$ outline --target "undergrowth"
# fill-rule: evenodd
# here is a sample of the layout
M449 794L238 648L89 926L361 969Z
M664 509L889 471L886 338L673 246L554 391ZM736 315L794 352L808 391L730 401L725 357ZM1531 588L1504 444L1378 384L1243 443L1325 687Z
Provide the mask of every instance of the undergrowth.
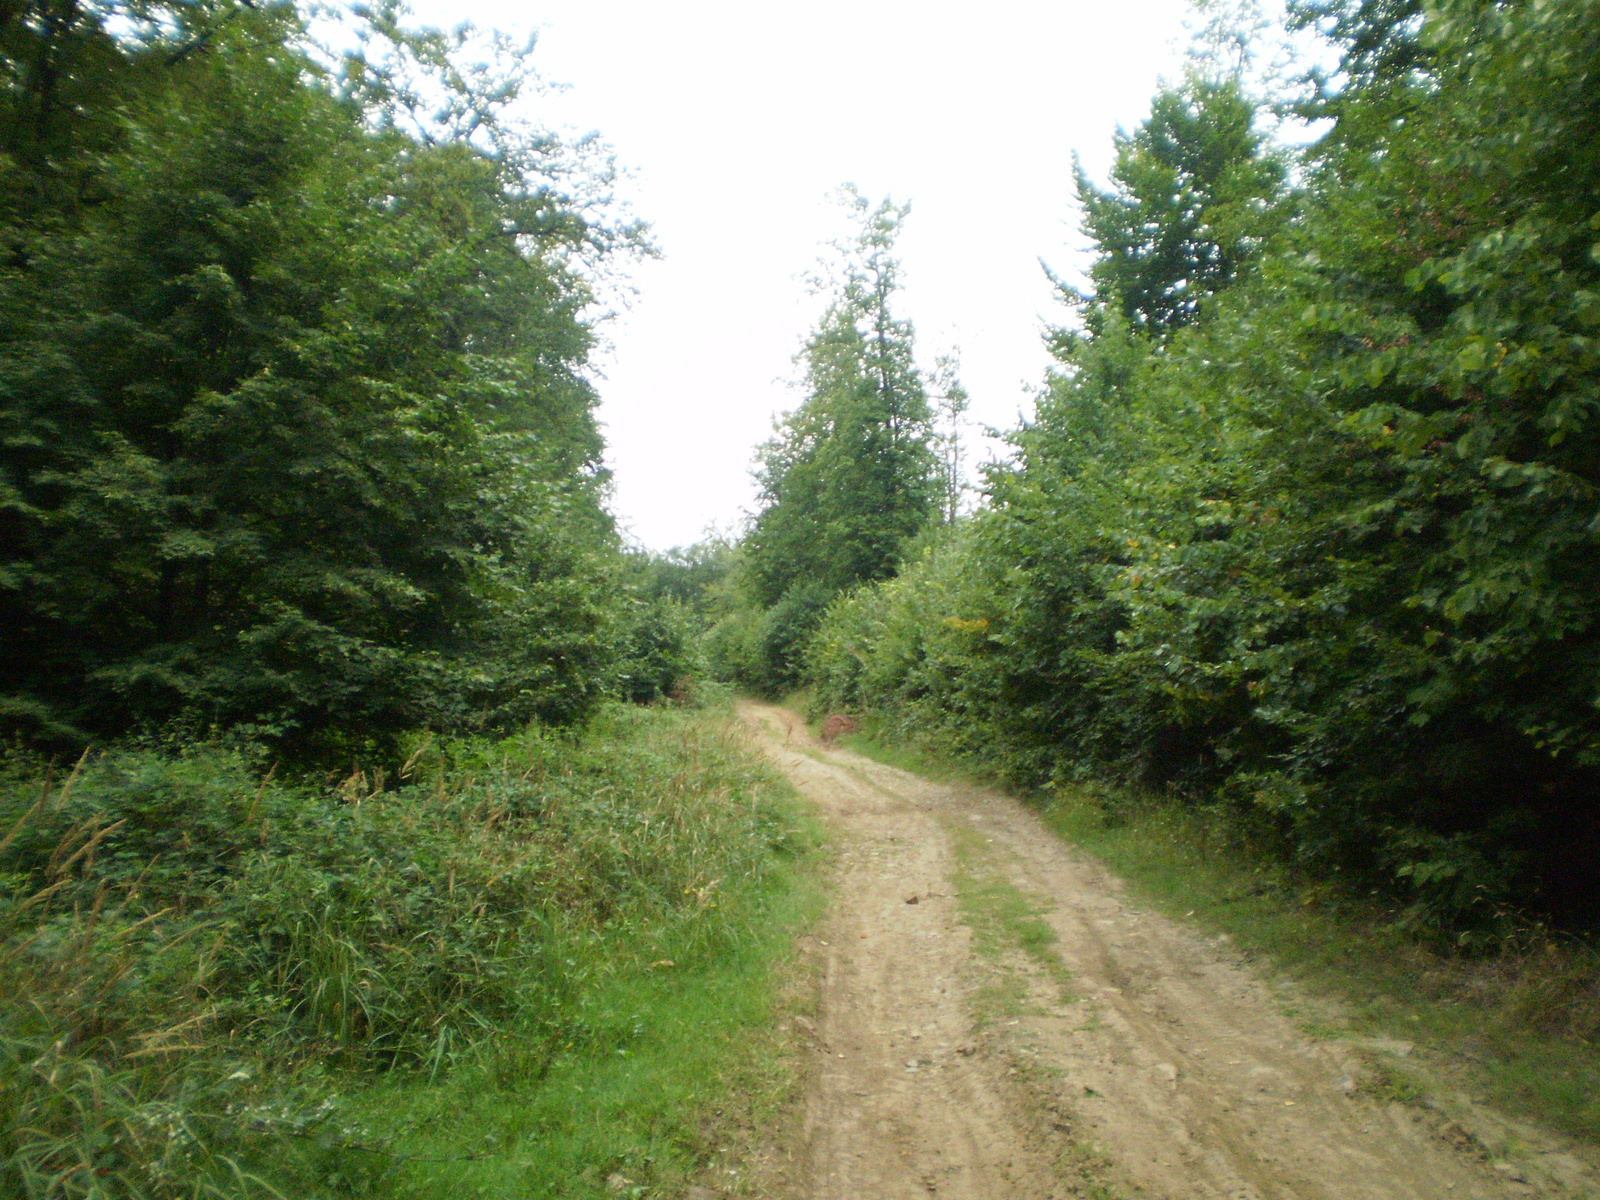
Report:
M1092 853L1165 912L1229 934L1238 946L1341 1001L1340 1026L1312 1031L1327 1036L1398 1035L1415 1043L1471 1095L1586 1141L1600 1141L1600 954L1591 942L1558 936L1535 924L1510 922L1494 941L1453 941L1415 923L1408 911L1342 885L1338 879L1304 877L1267 848L1259 847L1226 807L1109 788L1064 788L1033 799L1051 828ZM949 781L983 779L930 748L888 740L870 719L841 743L882 762Z
M417 741L396 787L358 771L334 786L285 785L224 747L96 752L65 772L13 757L0 784L0 1195L38 1197L425 1196L471 1182L476 1195L586 1195L671 1193L707 1155L700 1130L753 1066L741 1030L764 1022L768 971L814 893L805 868L819 837L789 791L742 743L723 714L613 706L574 736L533 729L500 743Z

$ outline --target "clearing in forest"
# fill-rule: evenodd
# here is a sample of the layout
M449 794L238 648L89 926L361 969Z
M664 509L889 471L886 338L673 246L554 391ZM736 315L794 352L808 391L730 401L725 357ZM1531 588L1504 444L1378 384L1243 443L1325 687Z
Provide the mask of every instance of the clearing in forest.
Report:
M739 709L768 755L832 823L839 850L835 903L808 946L821 965L817 1020L799 1022L809 1048L803 1106L768 1186L778 1194L817 1200L919 1197L1034 1200L1082 1195L1204 1200L1451 1200L1600 1195L1600 1174L1588 1155L1461 1099L1425 1102L1399 1085L1388 1063L1411 1052L1405 1041L1326 1037L1290 1013L1285 983L1265 977L1221 937L1211 938L1133 902L1115 877L1056 837L1024 805L1002 795L935 783L813 740L796 713L747 701ZM1294 996L1299 1014L1320 1001Z

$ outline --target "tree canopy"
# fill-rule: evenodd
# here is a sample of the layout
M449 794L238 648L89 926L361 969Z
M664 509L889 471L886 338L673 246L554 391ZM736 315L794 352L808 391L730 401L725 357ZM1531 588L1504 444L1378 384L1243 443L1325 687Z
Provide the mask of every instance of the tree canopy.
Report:
M509 114L527 71L504 42L486 66L458 68L458 37L408 30L385 8L356 24L365 48L336 62L312 44L294 8L245 3L141 5L38 2L7 13L0 48L0 543L0 710L13 728L57 741L165 725L241 727L306 748L408 728L571 718L602 688L609 652L605 577L615 556L587 361L592 288L584 269L639 243L638 229L608 216L602 200L609 165L592 150L519 125Z
M885 199L875 207L852 190L844 198L859 227L854 242L842 247L839 288L797 360L803 368L806 398L759 453L757 472L763 506L746 539L749 567L760 602L772 605L799 583L831 593L894 573L901 546L930 520L937 504L936 469L930 448L931 414L925 382L915 362L912 326L892 311L901 269L892 249L909 209Z
M1194 320L1204 299L1231 285L1268 236L1285 177L1282 157L1269 153L1254 126L1257 111L1235 78L1215 79L1193 71L1180 87L1165 88L1153 99L1151 116L1131 134L1118 134L1110 190L1101 191L1075 163L1076 194L1084 214L1084 230L1099 252L1090 272L1094 298L1102 305L1115 306L1134 328L1162 334Z
M1600 783L1600 620L1596 296L1600 281L1600 8L1446 0L1428 7L1355 0L1298 7L1344 51L1313 111L1334 121L1288 176L1251 130L1253 102L1234 84L1196 81L1156 97L1149 122L1118 140L1112 191L1079 185L1098 255L1083 328L1051 337L1060 361L1032 423L1012 433L1016 462L991 474L987 510L965 531L884 584L860 590L832 609L813 641L807 669L822 705L872 707L906 732L978 758L1035 787L1105 776L1167 788L1210 804L1305 868L1398 898L1409 920L1494 929L1531 909L1573 924L1600 921L1593 871Z
M875 206L848 185L840 197L855 226L854 238L834 247L827 308L796 359L803 372L805 400L779 422L774 436L758 450L756 470L762 506L740 542L733 588L724 597L725 612L711 639L712 657L723 673L767 692L794 687L807 641L829 602L842 591L895 575L908 543L943 514L950 485L938 452L927 383L914 357L914 330L894 309L902 270L893 247L910 209L887 198ZM946 408L965 402L952 362L941 367L940 386Z

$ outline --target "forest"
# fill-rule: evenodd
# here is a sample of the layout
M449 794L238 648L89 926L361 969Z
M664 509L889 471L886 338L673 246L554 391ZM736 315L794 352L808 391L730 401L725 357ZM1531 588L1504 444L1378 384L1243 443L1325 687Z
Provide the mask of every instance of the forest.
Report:
M809 394L758 460L765 505L737 550L708 649L718 671L775 695L806 685L815 711L871 714L883 729L1035 791L1096 782L1168 793L1216 811L1300 870L1393 898L1416 926L1484 936L1534 920L1590 929L1600 914L1594 871L1600 774L1598 416L1600 12L1587 5L1309 1L1292 6L1293 22L1340 49L1337 69L1260 89L1224 60L1202 60L1153 99L1149 119L1116 139L1114 167L1103 185L1078 170L1076 198L1096 256L1084 288L1060 282L1061 320L1048 334L1055 364L1031 420L1006 434L1010 456L986 467L977 511L964 516L938 499L945 479L934 410L950 391L914 368L911 328L893 318L892 205L869 215L850 284L802 351ZM1298 147L1269 135L1298 121L1319 135Z
M1094 248L1085 280L1062 280L1036 409L968 486L959 361L920 361L895 249L910 205L840 192L855 238L835 251L835 283L796 359L804 397L755 456L761 507L737 533L659 555L627 544L610 512L593 359L607 287L653 249L648 227L617 202L608 148L526 122L532 49L495 34L416 27L394 2L337 13L253 0L19 0L0 6L0 942L0 1197L436 1196L468 1175L481 1195L671 1194L711 1157L733 1047L771 1018L760 986L815 906L819 831L779 778L726 728L731 689L804 701L1039 798L1079 788L1111 823L1142 796L1215 817L1238 844L1338 893L1386 905L1398 928L1470 955L1539 929L1587 937L1600 913L1600 6L1537 0L1291 0L1291 30L1332 48L1337 65L1263 83L1225 54L1198 55L1116 142L1112 172L1060 198ZM496 1157L496 1140L537 1139L537 1162Z
M651 243L611 199L612 164L599 142L563 140L512 115L532 72L527 48L492 35L413 28L394 6L351 11L336 29L292 5L39 2L0 11L0 720L0 1195L38 1197L434 1195L439 1162L479 1173L479 1186L563 1195L586 1169L648 1157L670 1179L700 1154L697 1102L712 1067L655 1031L718 999L715 1022L750 1019L717 989L739 988L772 947L741 927L801 894L783 879L811 844L804 822L749 753L691 701L697 655L681 605L656 595L610 518L590 365L598 287ZM628 1054L643 1073L607 1101L630 1115L596 1132L577 1119L594 1062ZM484 1129L540 1128L536 1164L485 1161ZM674 961L700 982L684 995L664 996L648 963ZM545 1098L504 1115L519 1087Z

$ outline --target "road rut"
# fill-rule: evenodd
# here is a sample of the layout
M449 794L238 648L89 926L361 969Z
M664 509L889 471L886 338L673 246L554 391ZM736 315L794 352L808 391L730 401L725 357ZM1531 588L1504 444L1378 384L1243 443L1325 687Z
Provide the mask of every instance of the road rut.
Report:
M1312 1038L1286 1012L1282 989L1226 944L1134 903L1116 878L1052 834L1029 809L1004 795L935 783L814 741L797 714L745 701L738 710L767 755L827 817L840 847L835 901L813 939L822 977L804 1107L788 1155L796 1171L776 1190L804 1200L858 1200L937 1196L963 1200L1060 1200L1075 1195L1159 1197L1174 1200L1486 1200L1535 1196L1600 1196L1594 1164L1588 1156L1461 1100L1446 1107L1385 1102L1370 1085L1385 1058L1409 1054L1406 1043ZM1067 987L1019 953L1001 963L977 954L956 893L958 846L977 847L985 870L1030 900L1053 934ZM1026 998L1000 1016L985 1001L1001 971Z

